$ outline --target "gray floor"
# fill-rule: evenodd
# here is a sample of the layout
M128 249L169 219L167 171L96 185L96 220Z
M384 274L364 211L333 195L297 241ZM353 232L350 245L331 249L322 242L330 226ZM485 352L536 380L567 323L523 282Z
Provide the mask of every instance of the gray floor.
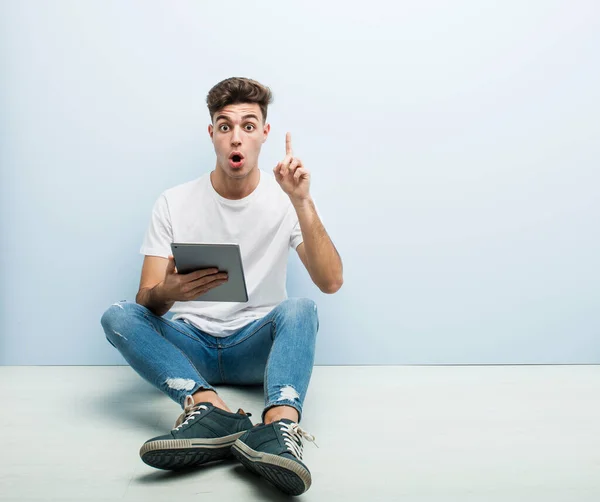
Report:
M407 501L600 501L600 366L516 366L414 367L315 367L306 403L303 427L316 436L319 448L306 442L304 458L313 475L313 487L300 498L306 501L398 500ZM140 462L138 448L147 438L168 432L180 411L177 405L144 382L129 367L0 367L0 500L125 500L129 501L180 500L290 500L274 488L249 473L233 460L180 474L155 470ZM221 387L220 392L231 407L242 407L260 417L262 390Z

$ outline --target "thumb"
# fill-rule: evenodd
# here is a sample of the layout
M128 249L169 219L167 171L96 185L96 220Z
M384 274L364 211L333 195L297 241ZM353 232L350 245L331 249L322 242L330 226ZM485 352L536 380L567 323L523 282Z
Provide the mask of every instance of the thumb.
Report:
M174 258L171 254L170 256L169 254L168 261L166 272L168 275L176 273L175 270L176 269L175 264Z

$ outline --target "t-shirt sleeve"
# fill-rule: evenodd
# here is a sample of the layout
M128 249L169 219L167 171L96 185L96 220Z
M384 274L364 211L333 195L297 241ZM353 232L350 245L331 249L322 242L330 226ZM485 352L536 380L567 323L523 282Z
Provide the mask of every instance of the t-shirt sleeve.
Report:
M291 233L290 238L290 248L297 249L298 246L303 242L303 238L297 214L293 206L291 211L292 211L294 222L294 226ZM323 225L325 225L322 218L316 203L315 204L313 200L317 214Z
M303 242L303 238L301 230L297 216L294 211L295 221L295 225L292 231L290 238L290 247L295 249Z
M150 223L147 229L140 251L142 255L157 256L167 258L171 253L171 248L170 246L173 241L173 235L167 199L163 193L154 204Z

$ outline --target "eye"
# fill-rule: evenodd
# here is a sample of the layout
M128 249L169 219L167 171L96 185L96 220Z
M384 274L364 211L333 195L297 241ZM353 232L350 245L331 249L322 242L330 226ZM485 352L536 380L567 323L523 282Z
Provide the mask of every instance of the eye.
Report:
M255 126L253 124L249 123L245 125L245 127L247 131L251 131L255 129Z
M219 126L219 130L223 132L226 132L228 129L230 127L226 124L222 124ZM227 129L224 129L225 128Z

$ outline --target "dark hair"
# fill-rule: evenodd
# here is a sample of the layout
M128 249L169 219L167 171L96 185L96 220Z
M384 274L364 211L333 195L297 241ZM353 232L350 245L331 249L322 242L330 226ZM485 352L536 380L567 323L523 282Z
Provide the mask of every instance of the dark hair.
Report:
M225 107L232 104L249 103L254 103L258 104L261 110L263 118L263 122L266 122L268 105L273 102L273 97L270 89L256 81L248 78L238 77L231 77L220 82L214 86L209 92L206 99L212 122L215 113Z

